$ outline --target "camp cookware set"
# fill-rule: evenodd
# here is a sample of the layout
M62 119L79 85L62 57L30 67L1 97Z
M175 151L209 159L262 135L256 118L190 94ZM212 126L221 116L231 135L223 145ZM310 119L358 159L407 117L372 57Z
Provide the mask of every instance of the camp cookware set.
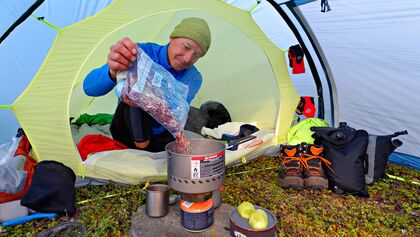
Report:
M219 188L223 185L225 176L225 155L226 145L215 140L203 139L190 139L190 151L186 154L177 153L177 142L169 143L165 148L168 154L168 168L167 170L169 187L180 193L181 199L180 203L181 223L182 227L188 231L193 232L198 232L205 231L213 225L214 221L214 208L220 204L220 192ZM267 211L269 226L262 230L256 230L249 226L249 224L238 215L236 207L232 212L230 216L230 221L231 235L236 236L267 236L271 237L275 236L275 227L276 220L275 216L265 209L257 207ZM167 202L162 202L162 200L167 200L169 188L162 185L157 187L148 188L149 195L146 200L146 212L150 211L152 217L159 217L167 214L168 206ZM150 202L150 209L157 209L153 212L147 208L148 202ZM155 202L151 200L153 194L156 199ZM152 193L155 188L157 193Z
M218 141L206 139L190 139L190 151L186 154L181 154L177 152L177 142L170 143L165 147L168 154L168 183L171 188L181 193L180 211L181 209L181 223L184 228L189 231L196 232L203 231L211 227L214 221L214 210L213 193L219 194L217 189L223 185L225 176L225 152L226 146ZM220 196L215 200L220 204Z

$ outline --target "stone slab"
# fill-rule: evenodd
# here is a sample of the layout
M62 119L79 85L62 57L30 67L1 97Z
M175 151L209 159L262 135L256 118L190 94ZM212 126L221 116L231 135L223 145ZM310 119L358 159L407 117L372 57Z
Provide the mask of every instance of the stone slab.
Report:
M135 237L207 237L225 237L230 236L229 229L229 217L233 207L229 205L222 203L219 207L215 209L214 223L210 228L204 231L196 233L190 232L184 229L181 224L179 202L169 206L169 212L165 217L155 218L148 217L145 212L145 205L139 207L136 213L133 214L132 218L132 222L130 230L130 236Z

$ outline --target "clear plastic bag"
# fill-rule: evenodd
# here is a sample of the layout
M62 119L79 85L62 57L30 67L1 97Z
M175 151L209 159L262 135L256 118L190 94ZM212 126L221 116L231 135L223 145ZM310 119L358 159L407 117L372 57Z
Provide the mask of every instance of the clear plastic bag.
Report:
M148 113L175 137L182 132L188 116L189 109L189 105L187 101L188 90L188 86L176 80L171 73L166 70L160 65L154 62L141 48L137 47L138 52L137 59L127 71L118 72L117 77L118 84L116 89L121 100L130 104L141 108Z
M20 139L21 138L13 137L12 140L12 142L10 142L0 145L0 165L1 165L5 163L10 159L14 157L14 153L15 153L19 143Z

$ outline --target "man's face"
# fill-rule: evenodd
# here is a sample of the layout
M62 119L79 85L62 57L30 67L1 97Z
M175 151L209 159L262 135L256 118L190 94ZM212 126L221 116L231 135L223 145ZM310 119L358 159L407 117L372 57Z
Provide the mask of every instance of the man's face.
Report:
M199 45L194 41L190 39L186 38L171 38L170 43L168 49L168 59L171 67L178 71L185 69L191 66L200 58L204 55L203 51Z

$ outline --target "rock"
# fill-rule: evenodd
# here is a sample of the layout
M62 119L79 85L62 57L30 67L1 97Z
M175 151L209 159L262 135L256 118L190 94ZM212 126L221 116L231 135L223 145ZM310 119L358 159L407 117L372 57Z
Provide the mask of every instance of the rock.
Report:
M68 237L85 237L86 235L86 226L76 221L66 221L44 231L43 231L35 236L38 237L49 237L53 236Z
M230 214L234 207L222 203L219 207L215 209L214 223L210 228L204 231L197 233L190 232L184 229L181 224L179 202L178 203L169 206L169 212L165 217L155 218L148 217L145 212L145 205L139 207L136 213L133 214L130 232L130 236L135 237L178 237L176 236L185 237L223 237L230 236L229 229L229 220Z

